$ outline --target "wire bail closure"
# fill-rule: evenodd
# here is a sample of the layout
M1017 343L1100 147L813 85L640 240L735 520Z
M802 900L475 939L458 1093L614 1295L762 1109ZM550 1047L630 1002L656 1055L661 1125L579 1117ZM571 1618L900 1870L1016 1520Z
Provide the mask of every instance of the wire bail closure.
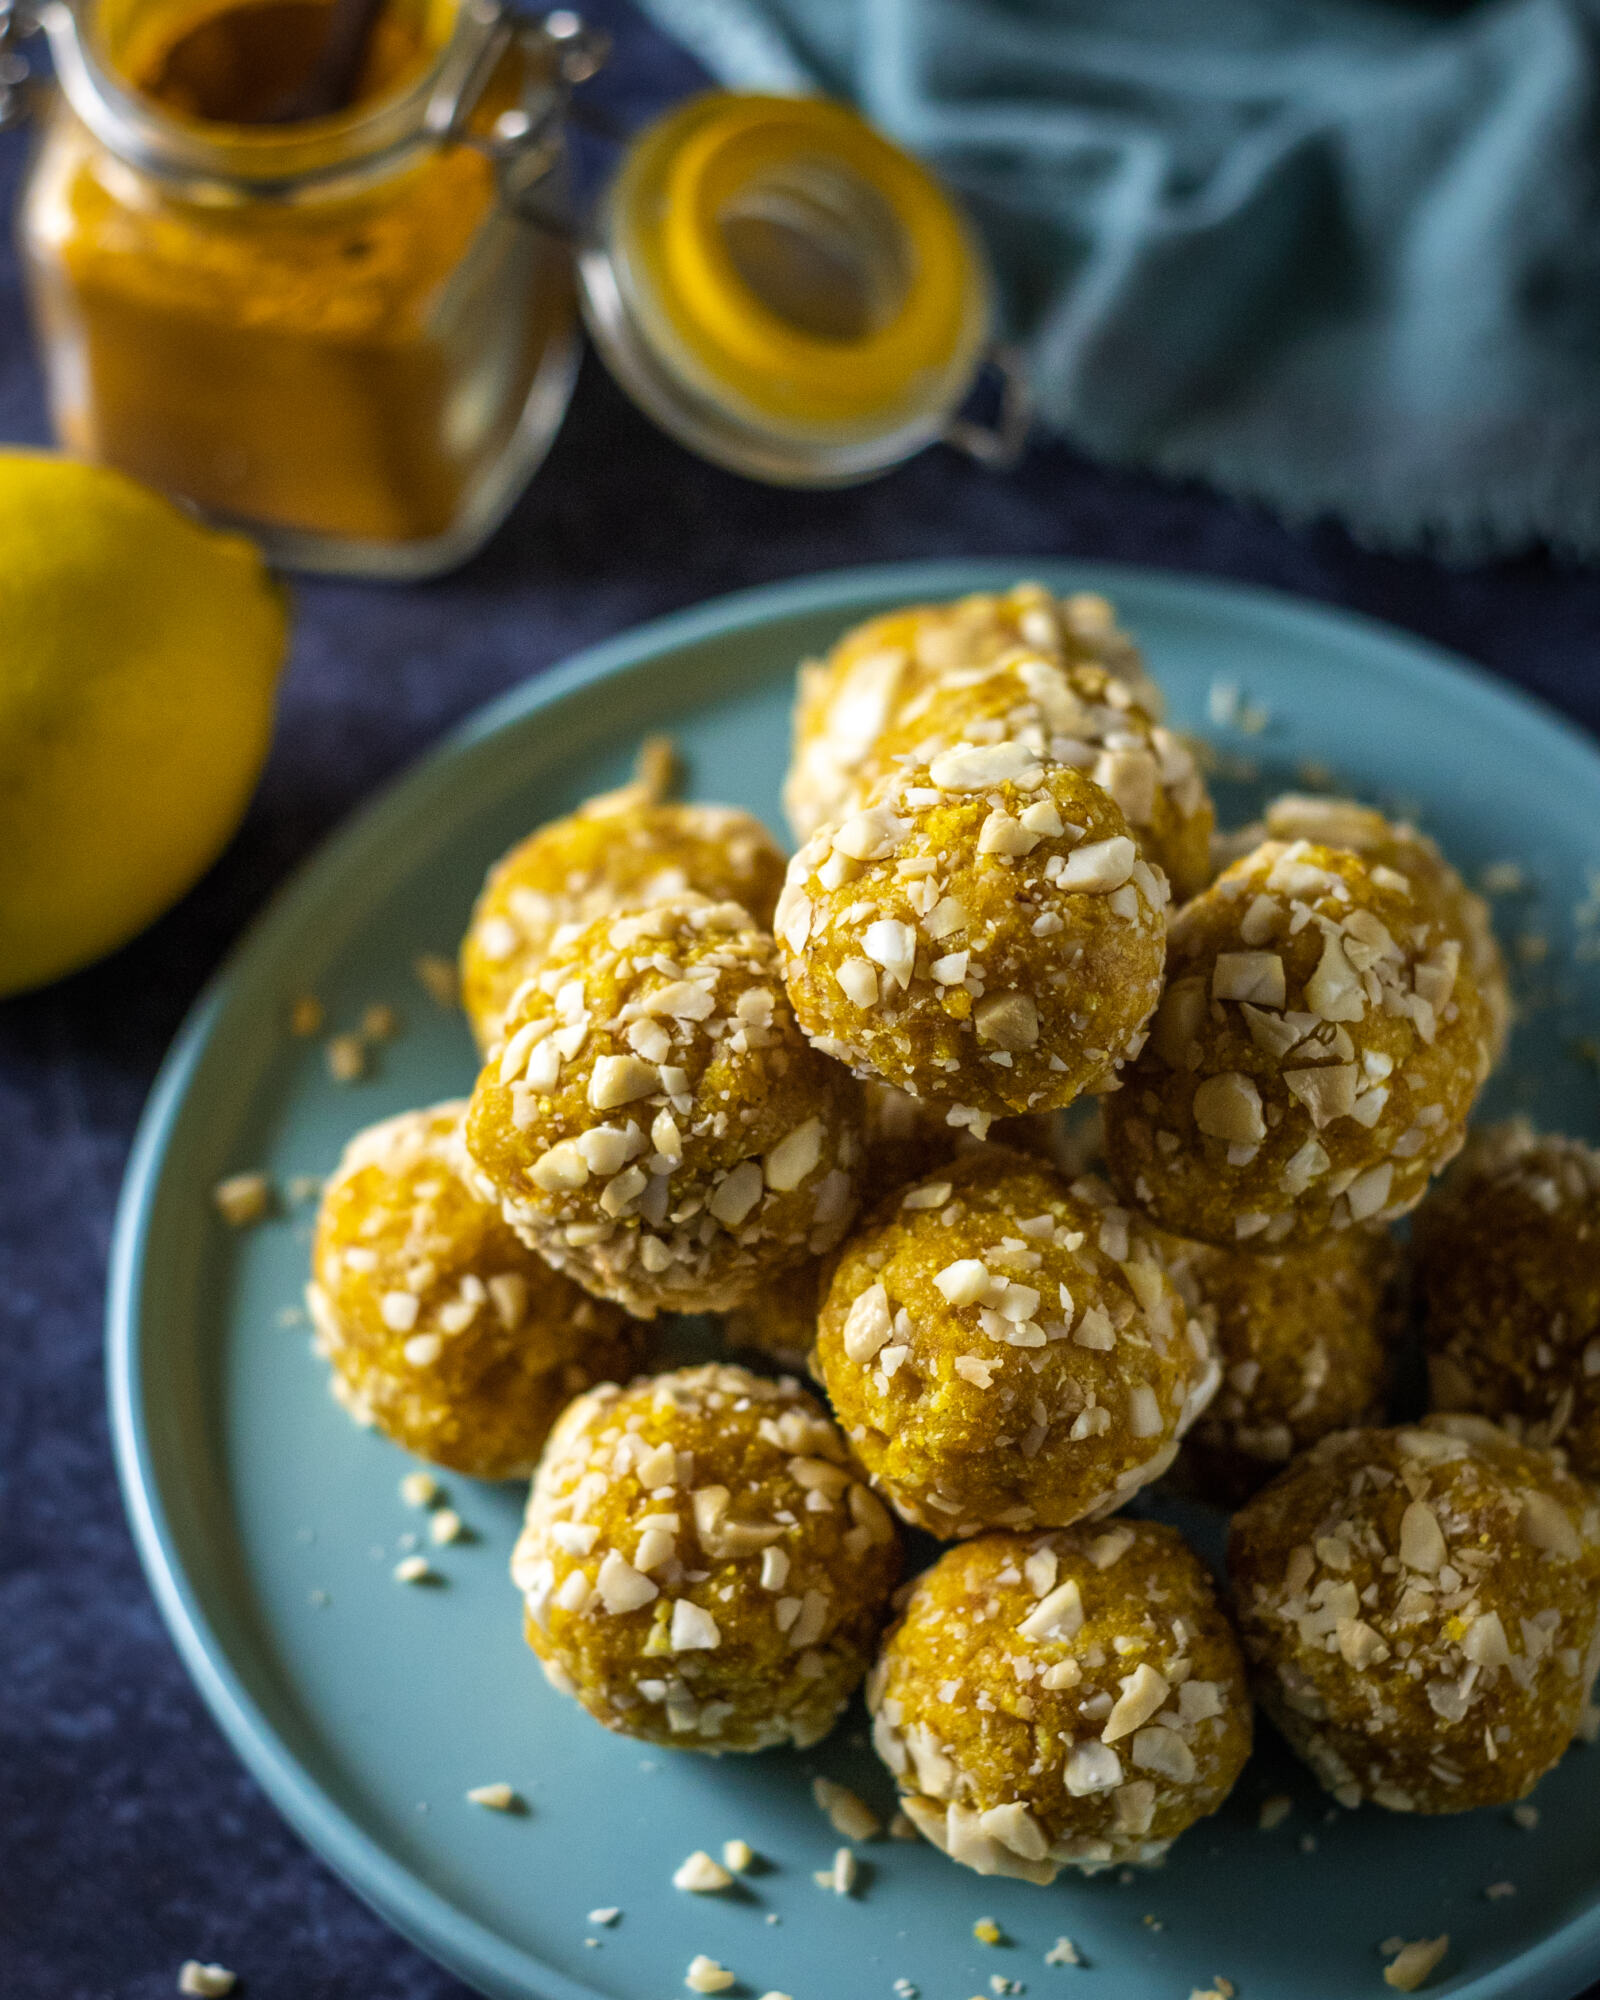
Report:
M595 76L610 56L610 34L589 26L571 9L557 9L537 21L527 21L502 0L469 0L463 12L470 30L424 114L423 130L442 144L462 144L479 152L492 163L501 200L518 217L552 234L570 238L575 231L569 192L562 174L568 106L573 88ZM543 91L528 92L524 102L499 114L487 135L471 131L470 120L506 52L515 45L522 51L530 79L543 75Z

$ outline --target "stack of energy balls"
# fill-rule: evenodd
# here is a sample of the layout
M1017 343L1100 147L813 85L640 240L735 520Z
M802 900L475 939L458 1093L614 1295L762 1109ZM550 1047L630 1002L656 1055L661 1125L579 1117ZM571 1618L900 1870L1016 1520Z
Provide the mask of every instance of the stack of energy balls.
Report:
M873 619L803 671L786 805L801 848L787 864L757 821L634 786L535 832L492 870L462 948L463 994L484 1061L473 1096L360 1134L325 1193L314 1252L313 1310L342 1401L415 1452L482 1478L537 1472L513 1565L530 1643L552 1681L613 1730L709 1752L817 1742L864 1679L877 1745L917 1829L962 1864L1029 1880L1153 1859L1226 1797L1250 1752L1254 1698L1340 1802L1436 1813L1521 1797L1562 1754L1583 1719L1600 1647L1600 1343L1600 1157L1578 1142L1510 1130L1478 1137L1420 1218L1416 1261L1436 1414L1383 1428L1403 1293L1393 1225L1456 1155L1510 1020L1504 970L1482 905L1424 836L1351 802L1285 797L1214 872L1213 812L1193 749L1162 724L1160 696L1103 599L1018 588ZM1232 1509L1231 1606L1177 1532L1118 1510L1163 1477ZM641 1375L651 1321L667 1311L722 1314L730 1353L809 1370L824 1394L735 1360ZM899 1519L951 1545L904 1592ZM1103 1173L1080 1112L1099 1103Z

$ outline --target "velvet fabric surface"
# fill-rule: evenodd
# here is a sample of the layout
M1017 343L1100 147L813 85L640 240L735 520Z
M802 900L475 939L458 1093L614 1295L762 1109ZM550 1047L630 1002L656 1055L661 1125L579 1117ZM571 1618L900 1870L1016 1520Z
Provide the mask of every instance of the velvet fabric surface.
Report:
M874 485L822 496L760 489L697 462L650 428L591 360L552 456L494 545L455 578L414 590L304 582L272 759L242 830L207 878L169 915L117 956L48 990L0 1004L0 1916L0 1993L8 2000L162 2000L186 1957L219 1960L239 1973L241 2000L464 2000L465 1990L367 1912L287 1830L211 1724L159 1622L123 1523L107 1437L101 1358L104 1263L118 1185L141 1104L166 1046L207 975L286 874L365 795L486 698L636 620L737 587L861 561L973 554L1106 557L1263 583L1386 618L1482 661L1592 728L1600 727L1600 577L1535 558L1464 571L1372 554L1330 526L1293 531L1203 489L1101 470L1057 444L1038 447L1015 473L997 478L937 449ZM694 84L689 62L630 16L612 16L620 42L603 101L625 123ZM0 251L0 438L40 444L48 435L12 260ZM10 210L26 142L0 139L0 202Z

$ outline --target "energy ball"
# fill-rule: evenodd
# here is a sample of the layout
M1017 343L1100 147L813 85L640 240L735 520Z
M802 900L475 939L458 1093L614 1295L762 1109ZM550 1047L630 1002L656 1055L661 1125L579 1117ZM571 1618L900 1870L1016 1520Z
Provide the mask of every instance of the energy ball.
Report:
M1394 1220L1420 1202L1430 1178L1459 1151L1474 1098L1489 1069L1488 1020L1462 940L1403 877L1350 851L1301 841L1263 844L1175 914L1169 938L1167 989L1142 1052L1104 1108L1108 1168L1117 1190L1168 1231L1204 1241L1284 1248L1310 1243L1331 1228Z
M1050 1168L992 1145L965 1154L905 1191L847 1243L834 1270L819 1322L816 1362L835 1412L874 1484L905 1519L949 1540L997 1528L1060 1526L1112 1510L1169 1468L1181 1438L1217 1387L1218 1371L1202 1324L1188 1314L1150 1235L1095 1182L1068 1183Z
M959 744L885 781L863 810L816 833L792 859L775 920L788 993L801 1026L817 1047L857 1072L945 1106L948 1121L984 1135L990 1117L1062 1108L1084 1091L1107 1088L1140 1045L1161 990L1167 892L1165 878L1141 857L1123 815L1106 793L1079 771L1040 761L1022 744Z
M746 812L723 806L652 802L631 787L591 802L576 812L539 828L507 852L490 870L461 947L461 998L481 1051L497 1041L505 1012L522 982L539 969L548 952L599 916L661 902L691 892L744 905L761 925L768 925L784 877L784 857L762 824Z
M1536 1135L1524 1121L1514 1121L1471 1141L1458 1164L1417 1216L1412 1240L1434 1408L1485 1413L1531 1445L1561 1445L1578 1473L1600 1480L1600 1152L1572 1137Z
M524 990L477 1082L466 1124L467 1146L484 1180L523 1239L590 1290L638 1312L727 1310L781 1271L834 1247L855 1212L859 1114L854 1081L806 1044L785 997L772 938L739 905L688 896L644 911L600 917L559 949Z
M865 1162L861 1178L864 1205L874 1205L947 1160L987 1143L946 1125L939 1111L889 1086L868 1084L863 1089L863 1135ZM832 1253L786 1274L781 1283L763 1287L725 1317L724 1332L730 1346L756 1350L794 1372L811 1372L821 1301L836 1258ZM1051 1113L996 1121L990 1139L1055 1165L1075 1177L1091 1164L1079 1130L1068 1126L1070 1114Z
M901 1789L903 1809L926 1838L975 1872L1049 1884L1063 1864L1090 1874L1114 1865L1157 1862L1180 1833L1222 1805L1250 1754L1253 1719L1242 1656L1206 1570L1174 1530L1143 1520L1033 1535L993 1533L948 1551L920 1578L867 1683L875 1746Z
M468 1184L460 1130L465 1103L447 1103L391 1119L356 1135L324 1190L316 1224L308 1300L318 1346L332 1364L331 1387L350 1414L425 1459L478 1479L525 1477L532 1471L555 1417L570 1399L602 1379L629 1377L643 1358L644 1330L613 1306L595 1300L529 1250Z
M900 707L862 767L863 782L875 783L902 763L925 764L951 743L1020 742L1040 760L1072 765L1106 790L1123 812L1146 858L1164 871L1180 901L1197 892L1212 878L1210 843L1214 812L1194 756L1181 737L1151 722L1124 685L1096 665L1067 666L1024 649L991 664L956 669L912 695Z
M525 1601L527 1638L551 1682L612 1730L648 1741L711 1752L813 1744L826 1735L866 1671L900 1571L899 1538L888 1513L857 1476L839 1433L814 1398L792 1381L769 1382L735 1366L709 1365L605 1387L572 1403L556 1427L533 1487L511 1570Z
M1057 600L1039 584L1023 582L1004 594L979 593L952 602L911 606L874 618L846 633L824 660L805 662L800 670L792 760L784 788L784 806L796 838L804 841L825 822L845 816L859 787L861 770L899 706L955 670L990 665L1019 646L1063 663L1094 663L1123 684L1147 716L1160 720L1163 702L1133 643L1118 629L1112 607L1104 598L1088 592Z
M1436 1416L1415 1427L1335 1433L1297 1460L1234 1517L1228 1560L1245 1648L1256 1668L1258 1697L1289 1742L1341 1804L1352 1808L1366 1798L1397 1812L1448 1813L1519 1800L1562 1755L1577 1728L1600 1657L1600 1498L1565 1471L1558 1456L1520 1445L1481 1417Z
M1269 803L1264 820L1264 837L1286 841L1306 839L1355 851L1375 866L1382 865L1404 876L1418 895L1431 905L1463 943L1490 1020L1492 1060L1498 1063L1508 1041L1513 1013L1507 968L1495 934L1488 902L1468 887L1433 840L1408 823L1391 821L1378 811L1354 801L1288 793Z
M1300 1452L1331 1432L1381 1420L1398 1328L1398 1251L1387 1233L1354 1229L1329 1234L1302 1248L1276 1253L1162 1237L1170 1271L1192 1310L1207 1315L1221 1371L1221 1386L1185 1443L1181 1465L1188 1484L1223 1505L1238 1505Z

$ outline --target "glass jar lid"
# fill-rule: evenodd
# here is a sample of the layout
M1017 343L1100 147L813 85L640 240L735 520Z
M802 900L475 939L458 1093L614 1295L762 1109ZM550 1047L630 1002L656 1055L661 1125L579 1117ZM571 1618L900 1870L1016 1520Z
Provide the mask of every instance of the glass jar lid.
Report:
M869 477L947 434L967 443L957 416L989 354L992 290L983 254L959 210L931 173L846 107L820 99L718 93L698 97L670 112L634 140L600 204L578 259L586 318L610 368L647 412L691 449L746 475L789 485L840 484Z

